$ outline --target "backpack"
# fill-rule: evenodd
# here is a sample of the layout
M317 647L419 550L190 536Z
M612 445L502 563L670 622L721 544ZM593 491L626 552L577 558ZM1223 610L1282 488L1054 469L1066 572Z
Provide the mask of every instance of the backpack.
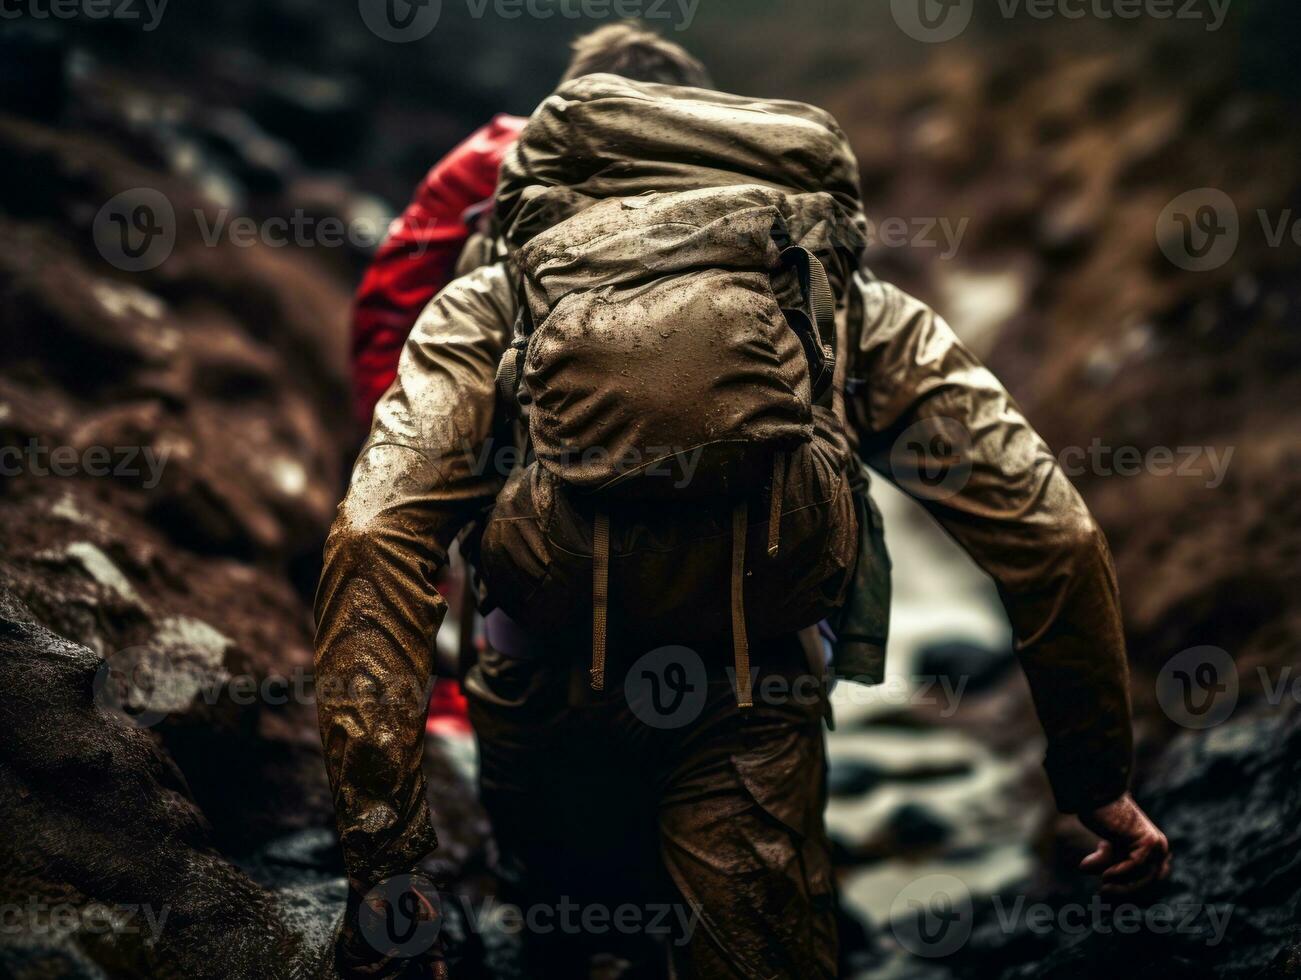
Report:
M845 207L845 194L857 195L852 157L826 114L794 103L766 103L603 76L589 76L563 88L539 109L504 165L497 203L520 287L520 313L497 375L501 406L525 424L531 460L511 473L483 528L477 563L490 600L532 631L568 637L591 624L591 686L602 690L610 632L652 644L706 645L731 639L739 704L751 705L750 640L796 632L833 614L842 604L858 555L858 524L842 408L836 396L836 288L853 262L852 231L862 213ZM755 181L756 153L769 162L763 180ZM747 131L757 114L764 133Z

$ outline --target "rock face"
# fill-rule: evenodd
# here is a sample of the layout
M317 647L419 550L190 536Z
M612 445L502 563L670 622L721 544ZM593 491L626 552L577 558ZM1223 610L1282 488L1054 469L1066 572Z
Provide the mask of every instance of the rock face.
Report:
M347 295L340 283L301 255L204 241L197 216L214 208L192 183L159 167L146 140L0 117L0 413L5 472L0 485L0 822L0 891L19 918L7 917L0 971L13 976L310 975L341 896L320 906L312 933L285 905L294 894L255 880L231 861L313 828L328 833L333 821L310 694L311 620L303 598L342 479L341 461L349 444L342 356ZM163 195L174 210L174 247L157 268L131 272L96 235L96 216L116 195L144 188ZM76 112L123 112L126 102L83 95ZM324 876L339 879L338 856L330 846L314 857Z
M18 906L17 923L6 917L7 941L0 960L13 976L68 975L65 967L77 964L74 975L193 975L197 976L268 975L264 964L284 964L283 976L304 955L299 940L286 925L273 896L224 859L214 847L212 830L175 760L144 730L121 724L98 704L93 693L102 658L44 628L7 592L1 602L0 637L6 681L0 688L0 733L6 746L0 769L0 807L7 829L0 849L6 902Z
M240 237L229 223L265 207L279 214L368 214L379 236L387 219L343 181L305 168L294 151L242 113L179 96L164 99L116 74L84 66L60 103L17 101L0 126L0 467L0 870L0 903L6 911L0 973L21 978L55 976L329 977L332 930L344 903L344 884L313 701L311 600L322 546L358 435L352 428L345 366L349 282L359 243L311 238L291 249L262 233ZM485 877L486 828L465 779L431 738L426 768L444 820L433 870L474 893ZM307 81L287 75L268 88L273 109L311 125ZM5 35L7 51L65 72L66 46Z

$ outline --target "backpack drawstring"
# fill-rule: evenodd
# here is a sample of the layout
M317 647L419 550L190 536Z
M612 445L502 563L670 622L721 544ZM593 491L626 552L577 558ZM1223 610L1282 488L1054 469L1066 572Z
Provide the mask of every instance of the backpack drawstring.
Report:
M785 464L785 453L779 452L774 454L773 470L770 493L769 530L767 553L770 558L774 558L778 555L780 540L780 526L784 494Z
M748 505L743 499L733 508L731 582L731 613L738 707L744 708L753 707L749 649L745 620L744 589L746 535L748 527ZM596 691L604 691L609 593L610 522L608 513L597 512L593 525L593 604L591 686Z
M748 506L743 498L733 509L731 593L732 626L738 707L744 708L753 707L751 685L749 649L746 630L743 587L746 538L748 523Z
M609 554L610 522L608 513L599 512L595 515L593 527L593 616L591 682L593 690L602 691L604 687L609 588Z

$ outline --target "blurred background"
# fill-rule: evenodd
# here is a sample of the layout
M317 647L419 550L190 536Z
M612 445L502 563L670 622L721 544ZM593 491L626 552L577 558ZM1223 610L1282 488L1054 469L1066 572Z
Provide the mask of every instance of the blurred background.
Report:
M1088 910L1093 887L1073 869L1092 839L1054 811L1040 769L1043 744L993 586L915 506L877 480L896 572L888 684L838 690L828 813L843 900L842 958L845 977L1301 977L1301 279L1301 140L1296 123L1301 16L1292 0L744 0L439 1L410 7L404 28L377 3L298 0L2 0L0 10L0 784L0 974L20 977L313 976L345 892L310 691L313 592L325 533L362 434L352 420L347 375L349 295L389 222L436 159L499 111L527 115L559 79L573 36L630 12L701 56L725 90L818 102L838 116L860 159L874 271L935 305L1013 392L1087 498L1113 545L1126 612L1138 741L1137 797L1171 836L1177 870L1160 898L1176 927L1124 930ZM474 749L454 684L438 686L425 758L442 845L430 865L479 907L494 894L494 849L473 791ZM460 977L517 977L510 931L452 910L445 928ZM908 900L931 880L957 899L959 941L927 942ZM107 247L114 220L132 222L151 194L173 213L147 255ZM104 704L104 659L128 651L149 681L147 703ZM303 231L287 244L264 229L296 218Z

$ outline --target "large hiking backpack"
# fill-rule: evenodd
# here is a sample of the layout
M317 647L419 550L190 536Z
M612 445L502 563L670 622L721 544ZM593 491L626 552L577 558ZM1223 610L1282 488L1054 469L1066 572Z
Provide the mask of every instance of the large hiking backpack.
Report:
M524 417L533 461L513 472L484 526L478 563L491 600L531 630L568 637L591 622L593 687L603 687L608 632L647 644L705 645L731 638L739 703L751 704L749 639L797 631L830 615L842 602L859 550L857 520L849 477L851 463L836 382L836 288L852 261L857 211L845 209L845 194L856 194L852 156L826 114L790 103L758 103L710 93L593 75L563 88L538 110L504 169L498 200L521 285L520 316L497 377L502 405ZM747 130L758 115L766 132L760 138ZM762 181L748 171L767 160Z

